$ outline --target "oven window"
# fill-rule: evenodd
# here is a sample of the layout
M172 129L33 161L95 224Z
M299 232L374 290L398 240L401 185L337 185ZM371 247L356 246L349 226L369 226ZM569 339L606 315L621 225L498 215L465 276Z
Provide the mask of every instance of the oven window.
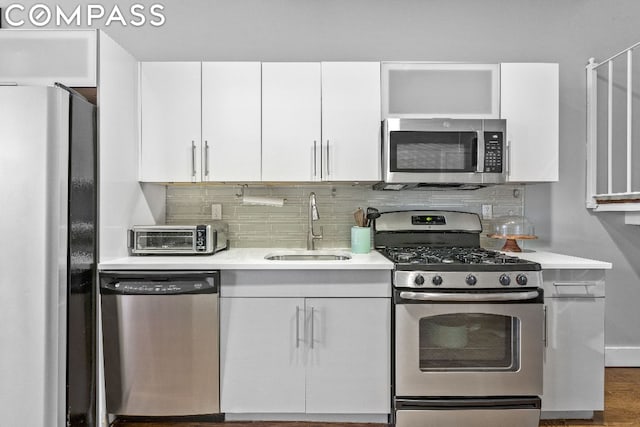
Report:
M392 172L475 172L477 164L477 134L473 132L405 131L392 131L390 137L391 145L390 164Z
M421 371L517 371L519 367L519 360L520 322L518 318L494 314L478 313L461 313L432 316L421 318L419 322L419 366Z

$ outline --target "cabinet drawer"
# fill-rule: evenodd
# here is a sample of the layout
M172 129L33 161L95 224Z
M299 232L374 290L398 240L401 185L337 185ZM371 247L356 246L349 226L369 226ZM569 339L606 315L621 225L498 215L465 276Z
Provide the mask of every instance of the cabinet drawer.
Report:
M354 297L391 298L391 275L389 270L222 270L221 275L221 297Z
M545 297L550 298L584 298L605 297L605 274L603 270L543 270L543 277Z

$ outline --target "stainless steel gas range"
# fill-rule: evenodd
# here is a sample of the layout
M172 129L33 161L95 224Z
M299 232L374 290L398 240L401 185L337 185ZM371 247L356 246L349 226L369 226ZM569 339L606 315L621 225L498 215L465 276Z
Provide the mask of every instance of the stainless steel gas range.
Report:
M476 214L450 211L401 211L383 213L375 222L375 247L396 264L393 273L393 358L394 422L399 427L453 427L538 426L542 388L543 339L545 320L543 305L541 265L523 259L480 248L481 221Z

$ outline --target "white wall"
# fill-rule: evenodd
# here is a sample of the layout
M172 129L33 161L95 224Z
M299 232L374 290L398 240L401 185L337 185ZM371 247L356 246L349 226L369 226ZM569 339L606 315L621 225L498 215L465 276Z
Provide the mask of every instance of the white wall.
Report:
M99 257L101 261L118 257L127 256L126 239L127 228L135 224L152 224L163 220L165 191L165 187L149 185L143 188L137 181L138 177L138 63L135 58L103 32L100 32L99 90L98 94L99 112L99 180L100 186L99 201Z
M508 62L527 61L558 62L560 66L560 116L561 138L559 183L531 185L527 190L526 212L536 224L541 244L561 252L611 261L615 268L608 274L606 340L609 347L632 347L617 353L631 355L628 363L640 365L640 309L640 227L624 225L620 214L592 214L584 208L585 178L585 65L589 57L603 59L639 40L640 1L634 0L601 1L597 0L456 0L440 1L408 0L192 0L188 2L164 2L167 20L164 26L139 28L111 26L108 33L141 60L262 60L266 61L365 60L411 60ZM76 5L74 0L60 0L61 7ZM115 2L104 2L107 7Z

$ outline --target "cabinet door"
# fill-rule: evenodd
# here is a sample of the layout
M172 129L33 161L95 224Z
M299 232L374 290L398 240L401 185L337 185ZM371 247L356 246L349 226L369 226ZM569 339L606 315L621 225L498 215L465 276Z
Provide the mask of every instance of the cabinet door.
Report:
M307 362L306 408L308 413L388 413L390 409L390 300L383 298L308 298L306 302L307 332L309 351Z
M262 63L262 181L311 181L320 179L320 148L321 118L320 63Z
M141 116L140 181L157 182L195 182L200 180L200 156L201 66L200 62L143 62L140 67L141 83L141 98L140 102Z
M202 177L203 181L260 181L261 177L261 66L259 62L204 62L202 66L202 126L203 154Z
M543 381L542 411L599 411L604 409L604 298L545 298L547 322L547 335Z
M303 331L304 319L304 300L297 298L221 298L221 383L221 411L227 413L305 413L305 380Z
M333 181L380 181L380 64L376 62L324 62L322 66L322 179Z
M501 117L507 121L507 137L509 148L508 181L515 182L559 181L559 87L558 64L528 63L501 64Z
M23 31L0 31L0 82L7 83L11 82L21 85L53 85L56 81L70 87L97 87L97 30L48 30L40 29L36 31L31 30Z
M382 70L383 118L395 117L410 118L435 118L439 117L454 118L499 119L500 91L499 64L442 63L383 63Z

